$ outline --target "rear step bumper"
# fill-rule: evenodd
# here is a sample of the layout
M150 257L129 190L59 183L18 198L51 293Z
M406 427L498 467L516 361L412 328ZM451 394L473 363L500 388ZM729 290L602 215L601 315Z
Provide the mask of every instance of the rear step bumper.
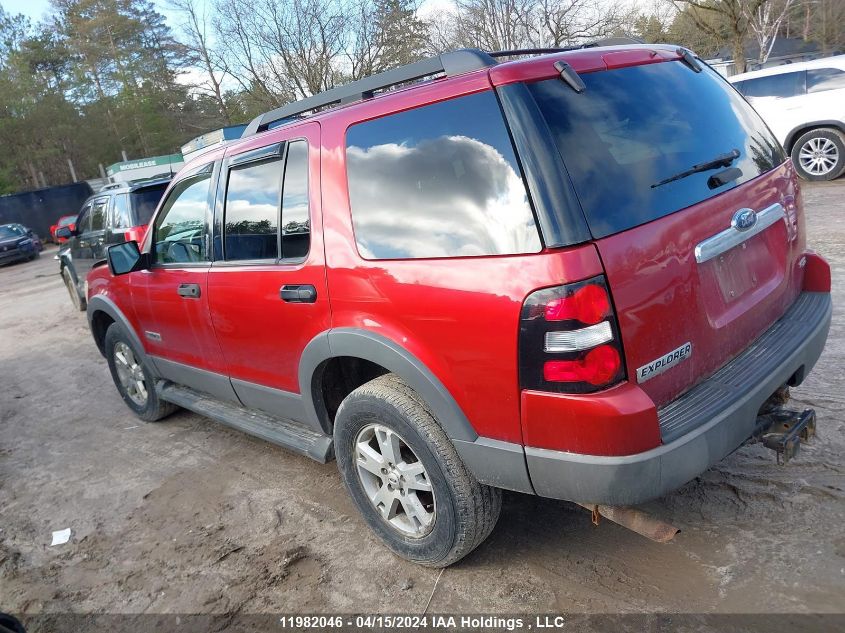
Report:
M530 447L524 448L533 489L541 496L590 503L614 505L631 505L657 498L682 486L734 451L753 435L760 408L775 391L794 376L800 381L811 370L821 353L827 338L832 313L831 294L804 292L782 318L742 353L712 376L660 412L663 446L638 454L615 457L585 455ZM686 410L686 415L673 417L676 423L668 427L666 421L672 415L673 405L677 411ZM679 426L685 431L682 435L676 431ZM684 400L688 406L680 406Z

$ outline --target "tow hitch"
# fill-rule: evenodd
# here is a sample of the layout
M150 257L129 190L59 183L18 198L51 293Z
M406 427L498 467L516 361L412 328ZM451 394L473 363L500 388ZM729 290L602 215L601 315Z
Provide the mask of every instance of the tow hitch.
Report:
M801 443L807 441L815 435L816 425L816 415L814 409L806 409L801 412L778 407L757 417L758 431L754 436L766 447L776 452L778 464L785 464L799 453Z

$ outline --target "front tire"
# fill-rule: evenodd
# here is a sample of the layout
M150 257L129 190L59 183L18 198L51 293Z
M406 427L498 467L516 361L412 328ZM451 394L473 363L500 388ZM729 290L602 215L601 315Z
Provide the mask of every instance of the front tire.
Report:
M87 301L79 292L78 288L68 267L65 265L62 269L62 277L71 300L76 310L85 312L87 305Z
M107 330L104 343L105 353L113 380L118 391L126 404L141 420L155 422L173 413L178 408L174 404L160 400L155 392L155 378L142 351L137 349L123 327L117 323L113 323Z
M811 181L825 181L837 179L845 170L845 135L833 128L819 128L805 133L796 140L792 148L791 154L792 160L797 172L803 179Z
M338 466L346 488L369 526L389 549L404 559L430 567L446 567L466 556L486 539L497 522L501 507L501 491L481 484L469 473L448 438L418 394L394 374L387 374L362 385L342 400L335 419L334 442Z

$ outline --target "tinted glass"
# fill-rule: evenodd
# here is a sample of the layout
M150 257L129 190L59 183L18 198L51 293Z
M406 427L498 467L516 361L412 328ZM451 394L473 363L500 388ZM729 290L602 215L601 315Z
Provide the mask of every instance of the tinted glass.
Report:
M702 201L754 178L782 162L784 158L778 144L755 111L719 76L707 67L697 74L680 62L674 61L582 74L587 89L579 95L563 81L554 79L528 85L546 119L584 210L593 236L601 237L645 223ZM714 189L709 188L708 179L723 167L699 173L659 186L654 185L697 164L712 160L733 150L738 149L741 155L732 164L743 172L738 179Z
M740 91L747 97L791 97L805 93L805 72L798 71L745 80L744 79Z
M229 173L225 210L224 240L225 256L227 260L243 260L276 259L278 255L278 224L282 174L282 160L259 162L231 169Z
M80 234L90 231L91 222L91 204L86 204L77 217L77 222L76 231Z
M128 199L127 194L119 194L114 196L113 209L113 228L117 229L124 228L128 228L132 226Z
M351 209L358 249L363 257L373 259L472 256L538 252L541 244L520 171L496 98L492 92L483 92L415 109L352 126L347 133L347 163Z
M807 92L811 93L845 88L845 72L838 69L827 68L825 69L812 69L807 71Z
M136 221L137 226L148 225L167 187L167 183L134 191L130 193L130 198Z
M94 201L90 215L90 220L91 224L90 229L92 231L104 230L106 226L106 218L108 206L108 198L107 198Z
M206 261L205 242L205 223L211 178L211 174L207 173L184 180L175 186L164 205L163 209L156 222L155 233L155 244L156 262L161 263L185 263Z
M306 141L296 141L289 144L285 170L282 209L282 256L286 259L304 259L309 251L310 237L310 226L308 192L308 150Z

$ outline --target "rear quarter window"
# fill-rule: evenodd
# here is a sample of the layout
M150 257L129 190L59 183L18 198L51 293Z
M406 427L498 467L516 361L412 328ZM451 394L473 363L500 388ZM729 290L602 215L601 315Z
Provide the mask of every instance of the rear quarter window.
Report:
M845 89L845 73L841 70L833 68L822 68L818 69L811 69L807 71L807 93L821 92L830 90Z
M347 132L346 156L351 210L357 244L360 254L367 259L451 257L531 253L541 250L540 238L514 151L495 95L488 91L425 106L351 126Z
M702 201L756 177L784 161L782 149L755 111L715 72L706 67L698 74L680 62L673 61L581 74L587 90L578 94L558 78L529 84L529 88L545 118L568 171L594 237L603 237L659 218ZM743 172L736 180L712 189L707 180L722 167L693 175L656 187L659 182L705 161L738 149L741 155L731 164Z

